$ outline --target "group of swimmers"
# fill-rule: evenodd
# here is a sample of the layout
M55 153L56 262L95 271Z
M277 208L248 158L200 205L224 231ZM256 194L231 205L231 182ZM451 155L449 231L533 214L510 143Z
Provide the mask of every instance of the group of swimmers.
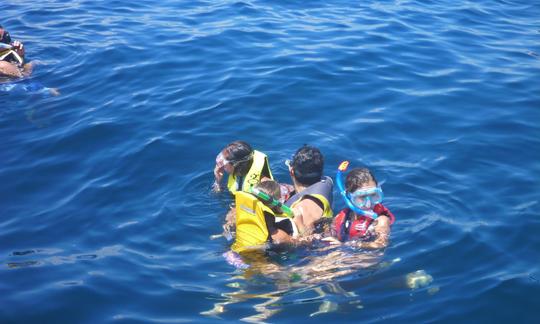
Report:
M347 206L334 216L332 206L334 182L331 177L323 175L324 159L320 150L316 147L305 145L296 151L292 159L286 161L293 185L275 182L267 156L263 153L254 149L245 141L236 141L229 144L217 155L214 170L215 181L213 185L213 191L228 190L235 196L235 204L227 214L224 227L224 234L230 237L236 231L235 241L232 246L232 250L239 253L268 247L268 244L308 244L316 240L336 244L346 244L365 249L380 249L387 246L392 224L395 219L393 214L382 204L383 192L372 172L366 168L354 168L345 176L348 166L347 160L339 165L336 177L336 184ZM225 174L228 174L226 186L222 184Z

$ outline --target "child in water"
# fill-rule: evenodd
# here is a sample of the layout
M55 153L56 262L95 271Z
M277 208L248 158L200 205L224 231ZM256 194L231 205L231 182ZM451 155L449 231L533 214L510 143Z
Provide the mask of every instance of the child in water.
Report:
M333 220L331 228L331 232L332 236L321 239L327 241L333 244L340 244L349 240L348 244L353 245L365 249L377 249L384 248L388 245L391 227L395 220L394 215L382 204L383 196L382 190L374 176L368 168L356 168L350 171L346 178L345 189L343 186L342 171L346 170L348 163L343 162L339 169L337 177L337 183L348 207L340 211Z
M291 219L274 216L284 213L280 207L271 205L265 202L263 202L276 214L274 215L265 212L265 221L270 236L269 239L272 243L278 244L283 243L292 243L293 241L292 236L294 232L293 223ZM261 182L254 187L254 189L259 190L274 199L279 201L281 197L281 188L280 184L273 180L267 180Z

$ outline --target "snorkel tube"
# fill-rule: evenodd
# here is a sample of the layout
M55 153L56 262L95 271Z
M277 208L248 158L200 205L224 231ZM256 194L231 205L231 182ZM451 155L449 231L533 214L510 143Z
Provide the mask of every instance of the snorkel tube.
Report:
M282 209L285 214L286 217L293 218L294 216L293 211L287 206L283 204L277 200L271 197L267 194L256 188L251 188L251 193L258 197L260 199L265 203L273 207L278 207Z
M360 208L353 204L345 189L344 182L344 176L343 174L347 169L349 165L349 161L342 161L338 167L338 170L336 176L336 182L341 195L342 195L348 207L355 212L361 215L367 216L373 218L371 219L376 219L378 215L374 212L370 210L364 210Z

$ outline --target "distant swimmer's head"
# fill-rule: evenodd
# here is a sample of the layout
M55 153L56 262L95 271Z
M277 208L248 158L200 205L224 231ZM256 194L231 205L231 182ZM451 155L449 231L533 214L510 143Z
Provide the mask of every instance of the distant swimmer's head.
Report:
M8 31L4 29L2 25L0 25L0 43L9 44L11 44L12 41L10 35Z
M375 177L369 169L365 168L355 168L348 173L346 179L346 195L354 205L362 210L371 210L377 204L382 202L383 196L382 190L379 185Z
M291 160L286 161L286 163L289 167L290 173L295 181L304 186L309 186L321 180L324 166L324 159L322 154L318 148L309 145L305 145L299 149L298 149Z
M249 144L243 141L236 141L227 145L220 153L216 158L216 164L218 168L222 168L228 173L233 173L242 176L246 175L249 170L253 161L253 150Z
M279 200L281 196L281 189L279 183L273 180L267 180L259 183L254 186L254 189L257 189L266 194L275 200ZM278 213L282 213L281 208L267 204L265 205L268 205L274 212Z

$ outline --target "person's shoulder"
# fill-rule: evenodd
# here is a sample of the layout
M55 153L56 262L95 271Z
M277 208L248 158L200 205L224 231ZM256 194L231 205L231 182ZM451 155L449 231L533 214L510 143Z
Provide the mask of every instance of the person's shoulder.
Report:
M304 196L303 196L300 201L299 204L304 205L304 206L307 205L315 207L315 206L321 209L324 209L324 205L323 202L317 197L309 194Z
M389 216L385 215L379 215L376 219L376 226L390 226L391 224L391 220Z
M330 185L333 185L333 179L331 177L327 176L323 176L320 181L321 182L326 183Z

